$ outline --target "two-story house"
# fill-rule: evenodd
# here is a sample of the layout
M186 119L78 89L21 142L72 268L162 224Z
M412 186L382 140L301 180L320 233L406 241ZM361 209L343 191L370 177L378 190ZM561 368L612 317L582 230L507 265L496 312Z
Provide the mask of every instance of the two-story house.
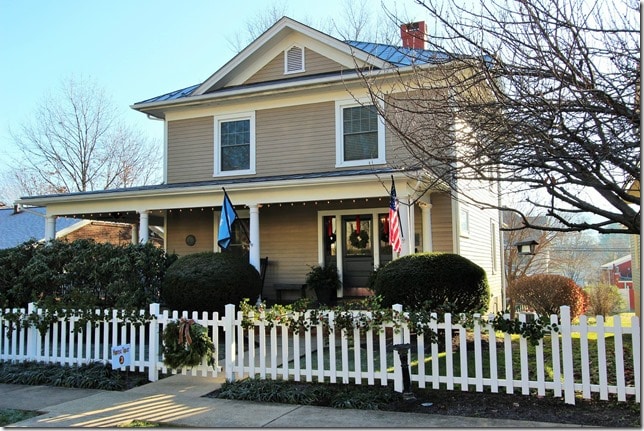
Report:
M458 252L485 269L492 289L490 311L502 310L501 255L498 212L483 211L452 196L448 187L438 186L426 192L428 179L416 171L398 169L409 157L395 134L389 129L375 108L361 72L378 71L381 78L417 67L443 67L446 58L411 44L407 25L400 28L406 44L397 46L339 40L285 16L217 71L202 83L133 104L133 109L165 122L164 184L113 190L20 198L22 205L41 205L47 207L47 232L52 232L56 217L74 215L84 218L125 221L139 225L139 241L147 241L148 225L164 226L166 250L180 255L203 251L219 251L217 240L224 188L247 227L248 237L238 228L231 249L246 255L257 269L262 257L269 256L264 297L275 297L271 287L278 283L302 284L311 265L332 262L340 269L343 285L338 297L363 294L370 272L394 258L388 240L389 191L393 177L400 202L400 217L403 236L403 255L425 251ZM489 188L489 199L498 200L498 196Z

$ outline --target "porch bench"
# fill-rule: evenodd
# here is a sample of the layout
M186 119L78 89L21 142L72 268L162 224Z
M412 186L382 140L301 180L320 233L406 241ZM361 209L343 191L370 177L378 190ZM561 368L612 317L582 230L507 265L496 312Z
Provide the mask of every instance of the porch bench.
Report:
M305 294L306 284L274 284L274 288L276 293L276 299L279 303L285 300L284 293L294 293L297 297L296 299L304 298Z

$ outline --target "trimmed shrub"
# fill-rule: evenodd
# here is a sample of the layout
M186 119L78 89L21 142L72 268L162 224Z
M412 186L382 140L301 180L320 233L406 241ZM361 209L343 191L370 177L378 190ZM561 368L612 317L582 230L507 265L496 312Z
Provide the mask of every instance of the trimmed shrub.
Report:
M390 262L376 272L372 279L374 294L382 296L382 305L388 307L398 303L408 310L428 309L449 311L454 313L483 312L487 311L490 293L486 273L482 268L466 258L456 254L444 253L420 253L399 258Z
M261 293L261 278L257 270L245 259L230 253L203 252L182 256L168 268L162 289L161 295L166 306L174 310L183 311L202 311L223 313L227 304L238 304L245 298L255 298Z
M619 313L624 306L624 301L617 286L604 284L599 284L590 286L585 289L588 299L588 307L587 314L594 316L600 315L607 317Z
M71 242L56 240L46 243L31 241L0 252L0 299L2 307L26 307L29 302L40 302L42 306L80 309L84 308L109 307L128 309L140 309L160 299L161 284L168 266L176 260L176 255L169 255L151 244L119 246L106 243L97 243L92 240L81 239Z
M559 315L560 311L560 307L565 305L570 307L571 317L575 318L583 314L586 309L587 300L585 292L572 279L560 275L548 274L539 274L520 278L508 286L507 292L508 296L514 300L517 305L522 305L532 309L538 314L544 316L555 314Z

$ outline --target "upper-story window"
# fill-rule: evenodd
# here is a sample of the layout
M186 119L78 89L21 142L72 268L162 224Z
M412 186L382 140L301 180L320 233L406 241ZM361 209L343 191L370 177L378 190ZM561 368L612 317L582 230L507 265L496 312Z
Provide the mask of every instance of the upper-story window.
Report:
M305 68L304 64L305 64L304 48L297 46L293 46L285 51L284 57L285 59L285 66L284 73L287 74L293 73L304 72Z
M225 116L215 117L215 175L230 175L255 174L255 117L254 113L247 113Z
M384 123L378 114L377 109L372 105L359 103L354 100L336 102L336 166L338 167L385 163L385 132Z

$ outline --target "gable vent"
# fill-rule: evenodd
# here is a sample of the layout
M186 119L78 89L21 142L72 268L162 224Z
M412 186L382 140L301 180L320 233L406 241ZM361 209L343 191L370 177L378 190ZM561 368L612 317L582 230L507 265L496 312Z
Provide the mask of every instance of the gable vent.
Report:
M304 49L300 47L294 46L286 51L285 56L285 73L289 73L304 72Z

